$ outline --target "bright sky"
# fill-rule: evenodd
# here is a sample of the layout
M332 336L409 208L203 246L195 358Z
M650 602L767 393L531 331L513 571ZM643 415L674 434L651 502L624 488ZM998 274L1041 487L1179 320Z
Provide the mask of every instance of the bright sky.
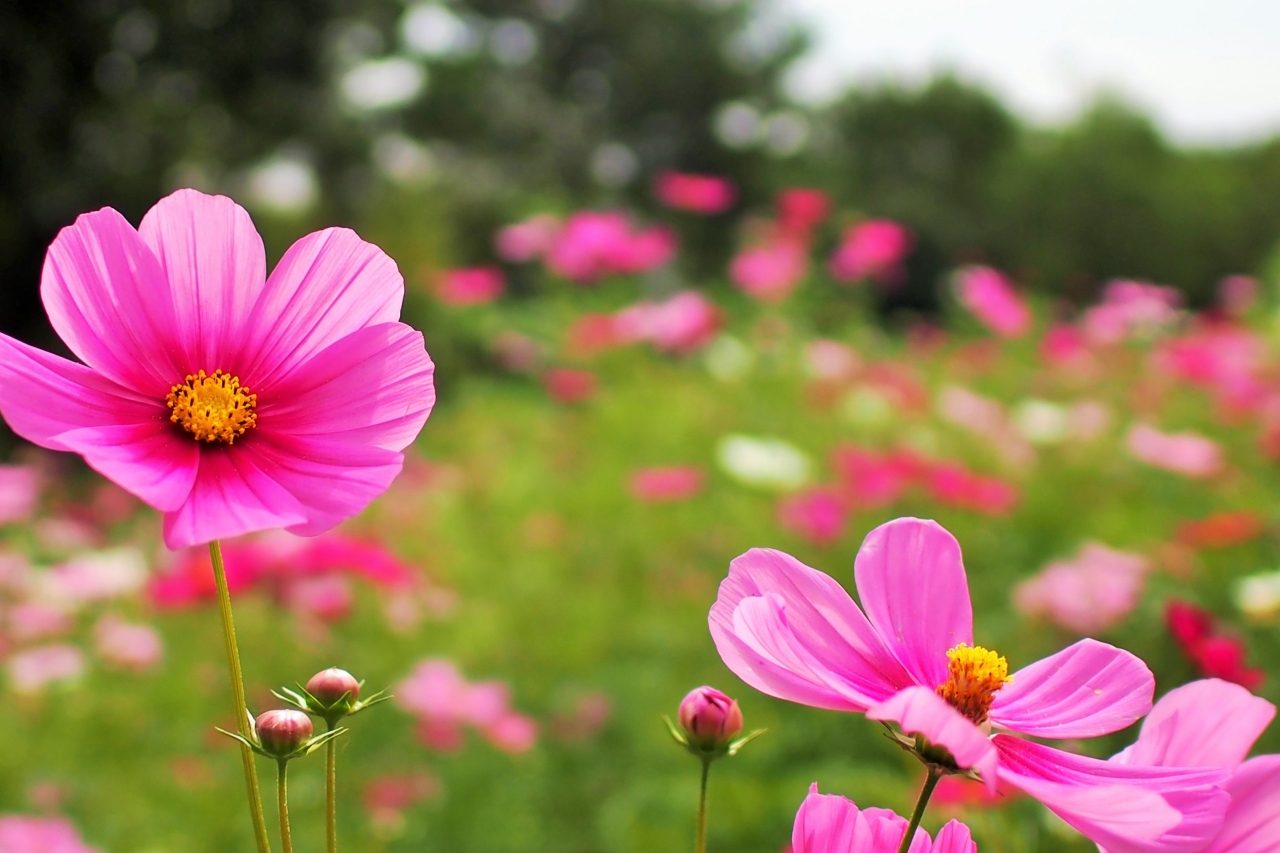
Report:
M923 80L934 70L953 69L962 77L989 85L1028 118L1048 123L1070 118L1100 90L1110 90L1147 109L1171 136L1186 143L1225 143L1253 140L1280 132L1280 0L776 0L781 10L809 24L817 39L812 57L795 70L791 88L809 100L822 100L847 80L878 79Z

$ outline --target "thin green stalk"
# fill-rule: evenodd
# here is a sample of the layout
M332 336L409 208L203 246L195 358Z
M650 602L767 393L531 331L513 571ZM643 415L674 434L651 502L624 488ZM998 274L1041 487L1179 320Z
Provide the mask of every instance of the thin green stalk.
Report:
M336 737L326 744L327 755L326 788L326 818L327 849L328 853L337 853L336 814ZM333 722L326 721L328 729L332 730Z
M924 814L926 806L936 786L941 779L941 775L930 769L903 839L898 849L898 853L907 853Z
M247 705L229 592L220 544L216 539L209 546L217 591L222 625L229 667L238 731L242 737L250 738ZM241 754L248 796L248 803L259 853L271 853L253 752L248 745L241 744Z
M282 759L277 762L277 794L279 813L279 822L283 853L292 853L292 845L287 800L287 760Z
M702 764L700 794L696 841L696 853L706 853L707 804L707 791L709 772L712 761L711 757L703 757Z

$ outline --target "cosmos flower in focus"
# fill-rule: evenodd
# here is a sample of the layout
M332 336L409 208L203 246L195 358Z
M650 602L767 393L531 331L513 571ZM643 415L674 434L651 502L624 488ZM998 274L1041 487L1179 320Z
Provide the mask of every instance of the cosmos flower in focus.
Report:
M326 229L298 240L267 277L263 244L247 213L230 199L182 189L156 203L136 230L113 208L84 214L57 235L46 256L41 285L42 298L54 329L83 364L66 360L0 335L0 413L17 434L45 448L79 453L90 466L164 514L164 541L174 549L275 527L314 536L359 512L386 489L403 465L403 450L417 435L434 405L433 366L420 333L399 321L404 282L391 258L347 229Z

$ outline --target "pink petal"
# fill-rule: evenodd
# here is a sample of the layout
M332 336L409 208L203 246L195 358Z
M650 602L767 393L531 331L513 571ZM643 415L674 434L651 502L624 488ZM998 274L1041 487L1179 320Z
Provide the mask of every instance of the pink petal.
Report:
M164 520L164 540L169 548L175 550L258 531L304 524L308 518L300 502L273 478L272 464L255 448L255 442L247 441L230 447L202 448L195 482L185 503L175 511L166 514Z
M1150 710L1154 691L1154 678L1145 664L1131 653L1092 639L1084 639L1061 651L1015 672L1011 682L996 693L989 717L994 725L1036 737L1063 738L1093 737L1113 732L1131 725Z
M361 327L398 321L404 292L403 280L394 262L377 247L364 241L349 229L331 228L305 236L290 247L272 273L253 308L245 336L257 346L243 371L261 384L267 384L276 373L303 362Z
M1265 755L1246 761L1232 776L1226 787L1232 802L1221 830L1213 843L1204 853L1272 853L1280 848L1280 755Z
M170 384L202 368L210 373L220 368L245 378L242 355L258 338L249 333L252 320L261 320L261 307L254 309L265 278L265 255L263 244L247 212L227 197L209 195L183 188L160 200L144 217L138 230L142 240L150 247L167 277L175 324L185 354L185 364Z
M932 743L947 749L961 769L973 769L978 771L989 792L994 793L997 779L996 774L999 758L993 745L984 732L957 711L931 689L913 685L867 712L868 719L886 722L895 722L904 733L922 735Z
M859 810L853 802L843 796L819 794L816 782L811 785L810 792L797 812L793 828L792 845L793 853L844 853L855 849Z
M951 534L935 522L902 517L873 529L867 536L855 559L855 580L861 602L873 627L890 647L916 683L934 689L948 679L947 651L961 643L972 644L972 608L959 544Z
M59 440L67 449L82 455L91 467L129 492L161 512L176 511L186 500L195 484L201 449L197 443L166 420L157 419L149 423L87 427L64 433Z
M955 820L950 820L936 835L931 853L976 853L976 843L972 838L970 829L966 825Z
M178 327L163 269L133 227L115 210L108 208L79 216L74 224L61 230L48 250L41 278L41 296L54 329L76 356L95 370L119 384L148 395L163 398L173 383L185 377L182 352L175 339Z
M1275 706L1238 685L1216 679L1207 679L1190 683L1171 691L1158 702L1144 721L1136 743L1111 760L1126 764L1169 766L1232 768L1241 763L1276 714Z
M831 578L776 550L754 549L734 560L709 615L710 631L725 664L749 684L777 697L830 709L860 711L880 702L911 682L844 589Z
M991 739L1000 753L999 778L1035 797L1092 841L1114 853L1190 853L1201 850L1218 833L1229 799L1221 789L1227 775L1224 771L1183 768L1134 767L1071 754L1002 734Z
M263 401L258 410L260 428L276 434L330 436L345 442L364 444L397 451L410 444L420 431L436 400L432 378L434 367L425 350L421 333L399 322L361 328L322 351L313 358L257 391Z

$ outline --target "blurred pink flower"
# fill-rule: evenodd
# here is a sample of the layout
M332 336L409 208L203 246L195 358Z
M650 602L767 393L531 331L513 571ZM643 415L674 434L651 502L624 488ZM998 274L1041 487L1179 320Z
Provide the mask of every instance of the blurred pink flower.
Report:
M10 681L15 691L22 693L36 692L53 683L78 679L83 673L85 668L84 654L77 647L67 644L52 644L23 650L10 656L6 664Z
M136 230L110 207L83 215L59 233L48 251L40 290L53 327L84 364L60 358L0 334L0 410L15 433L43 447L80 454L91 466L164 514L165 544L174 549L276 527L314 536L359 512L388 487L403 465L403 450L419 433L434 404L433 368L420 333L398 321L405 287L393 260L349 230L336 228L307 235L290 247L268 279L262 242L247 213L228 198L181 189L156 203Z
M1240 639L1220 631L1216 620L1211 612L1181 600L1171 600L1166 606L1165 616L1168 630L1182 652L1204 676L1223 679L1243 686L1251 690L1259 688L1265 680L1265 671L1260 668L1251 668L1246 665L1246 647Z
M808 273L808 250L798 241L786 239L776 239L769 242L744 248L733 258L730 268L730 277L736 286L757 300L768 303L782 302Z
M354 593L348 578L333 574L293 578L284 587L281 594L285 604L291 611L313 617L323 622L335 622L346 618L354 606Z
M970 470L959 462L942 462L933 466L927 476L928 488L935 499L941 503L990 515L1005 515L1012 511L1018 501L1018 492L1014 486L994 477L984 477Z
M978 266L963 269L956 274L955 285L957 296L961 304L994 333L1004 338L1018 338L1024 336L1031 328L1032 316L1027 304L1001 272L989 267Z
M668 466L643 469L634 472L629 483L631 494L639 500L650 503L661 503L687 500L701 491L704 481L704 474L700 468L693 466Z
M550 248L560 227L560 222L556 217L549 214L539 214L521 222L504 227L495 236L494 242L495 250L502 259L511 262L526 262L541 256Z
M830 215L831 203L829 196L819 189L795 187L783 190L778 195L775 203L779 228L790 234L807 235Z
M64 636L75 627L74 614L64 605L58 605L34 601L25 601L13 605L3 612L3 633L10 639L18 643L25 643Z
M565 340L566 350L571 357L582 358L589 358L601 352L630 341L624 340L620 334L614 316L607 314L589 313L581 316L572 323L566 333Z
M29 465L0 465L0 525L10 524L27 520L34 514L39 498L41 475L39 469Z
M875 509L896 503L923 471L923 463L911 454L900 451L881 453L846 444L838 446L832 453L831 464L841 482L845 498L854 508Z
M598 382L594 373L585 369L571 368L552 368L544 372L542 379L544 387L549 395L555 402L567 405L571 405L585 402L595 395L598 389Z
M1077 327L1066 324L1055 324L1046 331L1039 348L1040 355L1046 363L1059 367L1069 367L1080 364L1084 360L1090 358L1090 351L1084 335Z
M1242 275L1232 275L1226 277L1219 282L1217 290L1218 302L1224 312L1231 317L1243 317L1253 308L1257 301L1260 288L1258 280L1252 276Z
M102 853L99 849L86 845L72 824L64 818L20 815L0 815L0 850L4 853Z
M506 685L495 681L469 683L451 662L443 659L428 659L419 663L409 675L394 688L395 702L417 718L419 738L430 748L445 751L456 751L463 746L463 726L472 726L498 748L511 753L528 751L536 742L537 726L532 720L511 710L509 690Z
M442 790L441 783L435 776L423 771L377 776L364 785L363 805L374 821L382 824L398 822L403 811L420 802L439 796Z
M792 840L789 850L793 853L896 853L909 825L907 820L894 812L883 808L860 809L850 800L841 796L819 794L817 783L813 783L795 818ZM952 819L939 830L935 838L931 838L925 828L918 828L910 846L910 853L976 853L977 847L967 826Z
M163 642L158 632L150 625L130 623L109 614L100 619L94 627L95 652L101 659L117 667L140 671L148 670L159 663L164 653Z
M683 353L699 349L713 340L721 324L721 313L713 303L697 291L688 290L677 293L663 302L640 302L617 313L612 319L612 329L620 342L649 342L660 351Z
M858 351L852 346L833 340L820 339L810 342L805 348L804 355L806 372L815 379L821 382L838 383L849 381L855 377L862 366L862 359Z
M1116 344L1132 337L1150 337L1176 322L1179 317L1181 295L1174 289L1139 281L1117 280L1109 283L1104 290L1102 302L1086 311L1082 319L1083 332L1091 343L1105 345Z
M847 505L841 493L829 487L811 487L793 495L782 498L778 505L777 516L782 527L816 545L827 545L837 541L844 535L849 513Z
M665 207L706 215L722 213L731 207L738 195L732 182L725 178L716 176L664 171L657 176L654 182L654 194Z
M1187 334L1166 341L1152 357L1156 367L1170 375L1211 392L1227 413L1258 411L1266 403L1268 388L1262 377L1267 361L1267 343L1261 336L1251 331L1223 323L1200 324Z
M438 275L435 290L437 297L446 304L459 307L486 304L494 301L501 296L505 288L505 281L501 270L496 267L478 267L472 268L445 270Z
M1023 614L1045 616L1058 625L1081 634L1090 634L1106 630L1123 620L1137 604L1151 566L1148 560L1139 554L1115 550L1095 542L1083 544L1074 558L1049 563L1036 576L1017 585L1013 593L1015 605Z
M507 713L497 719L484 728L483 734L496 747L507 753L516 754L527 752L535 746L538 738L538 724L529 717L516 713Z
M1224 462L1219 446L1210 439L1192 432L1164 433L1147 424L1135 424L1128 432L1126 442L1129 453L1136 459L1152 466L1193 478L1206 478L1214 476L1223 470Z
M1256 539L1265 533L1267 528L1266 519L1258 513L1246 510L1215 512L1201 519L1187 520L1179 523L1174 538L1180 544L1192 549L1219 548L1229 547Z
M141 552L131 546L111 549L84 552L50 569L41 583L42 591L51 599L73 604L104 601L129 596L143 588L147 580L148 566Z
M848 228L844 233L841 243L829 263L831 275L839 281L854 282L870 278L882 284L894 284L903 277L902 263L911 248L912 241L910 231L892 220L865 220Z
M552 727L557 736L564 740L572 741L589 739L595 736L605 725L613 714L612 703L608 695L599 691L592 691L579 696L575 701L571 712L557 716L552 723Z
M670 231L660 228L636 231L624 213L582 211L571 216L557 234L546 255L547 266L554 273L572 281L587 284L611 275L640 273L661 266L671 259L675 251L675 237Z

